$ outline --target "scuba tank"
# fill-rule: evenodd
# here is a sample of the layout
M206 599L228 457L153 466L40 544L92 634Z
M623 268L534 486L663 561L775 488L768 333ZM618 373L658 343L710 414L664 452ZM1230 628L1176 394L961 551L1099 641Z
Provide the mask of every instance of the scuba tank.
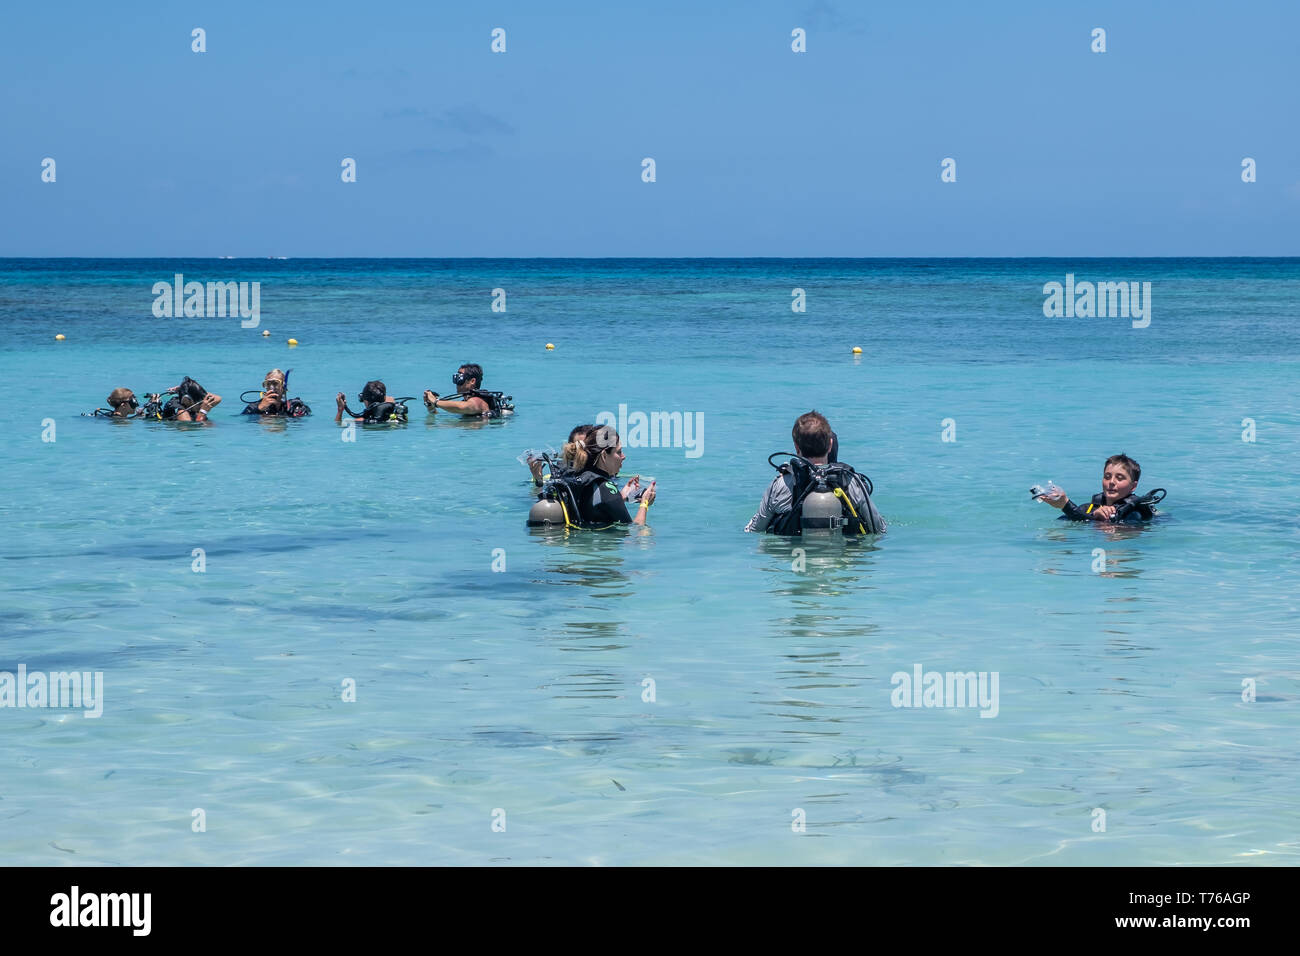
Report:
M800 516L800 527L802 535L840 534L847 522L843 515L841 500L831 490L823 475L814 472L812 488L803 499Z
M872 534L882 533L870 516L870 496L875 490L869 478L855 471L852 467L837 461L821 465L815 464L796 454L778 452L769 456L768 463L782 474L792 479L792 505L790 509L771 516L764 531L789 536L813 535ZM848 494L854 486L865 500L866 511L860 514L855 508ZM788 463L779 465L772 459L788 457Z
M564 508L560 501L556 499L541 497L530 508L527 521L527 527L562 526L566 523Z
M581 527L580 511L577 495L578 490L587 486L588 482L584 482L585 474L581 476L563 474L546 481L538 495L538 499L530 508L527 527Z

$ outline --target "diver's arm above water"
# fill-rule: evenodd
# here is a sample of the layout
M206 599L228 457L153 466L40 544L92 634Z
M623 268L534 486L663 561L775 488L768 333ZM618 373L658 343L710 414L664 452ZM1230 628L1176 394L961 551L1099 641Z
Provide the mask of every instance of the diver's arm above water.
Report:
M1108 520L1114 516L1115 510L1113 506L1105 505L1097 507L1091 502L1085 506L1077 505L1069 499L1065 492L1061 490L1060 494L1049 497L1044 496L1040 499L1050 506L1062 511L1065 518L1074 521L1097 521Z
M1111 506L1094 507L1090 504L1086 506L1080 506L1068 500L1062 508L1063 516L1070 520L1077 521L1104 521L1113 517L1115 509Z
M208 392L197 404L193 404L180 410L176 416L176 421L208 422L207 414L223 400L220 395Z
M632 519L632 524L644 526L647 523L648 509L655 499L656 495L655 483L653 481L640 498L637 513Z
M778 475L765 491L758 510L743 529L746 532L765 532L771 519L778 512L777 501L779 489L784 487L784 479L783 475Z
M336 396L336 415L335 419L336 423L341 422L345 413L351 421L358 422L364 422L364 417L358 417L347 408L345 397L342 392L338 392Z
M486 401L476 396L471 397L465 401L460 401L439 396L430 390L425 390L424 397L426 406L430 412L447 411L467 416L476 415L482 415L490 411L490 407Z

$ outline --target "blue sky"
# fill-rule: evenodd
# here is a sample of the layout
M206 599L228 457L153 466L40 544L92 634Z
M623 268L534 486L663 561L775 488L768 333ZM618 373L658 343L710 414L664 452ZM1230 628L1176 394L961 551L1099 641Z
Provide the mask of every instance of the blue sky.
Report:
M1294 2L938 3L767 2L553 3L320 2L310 5L226 2L8 4L0 18L0 256L983 256L1300 255L1300 5ZM490 52L492 28L506 29L507 53ZM1242 157L1256 159L1258 182L1241 182ZM357 183L340 181L342 158L357 160ZM193 27L207 30L207 53L191 52ZM1106 29L1107 53L1090 51L1093 27ZM957 160L957 182L939 181L944 157ZM807 30L807 53L789 48L794 27ZM641 182L642 158L655 158L657 182ZM56 159L57 182L41 182L43 158Z

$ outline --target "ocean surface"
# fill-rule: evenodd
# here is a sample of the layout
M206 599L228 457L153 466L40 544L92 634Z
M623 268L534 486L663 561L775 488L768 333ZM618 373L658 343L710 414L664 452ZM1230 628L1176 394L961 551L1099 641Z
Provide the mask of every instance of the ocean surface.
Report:
M0 427L0 671L103 673L102 717L73 708L0 707L0 860L8 864L1295 864L1300 861L1300 666L1297 662L1300 260L148 260L0 259ZM525 528L531 486L517 456L623 405L625 415L680 412L703 425L695 447L628 447L626 470L659 480L648 532L538 534ZM870 477L890 533L867 543L800 542L741 533L773 475L766 455L789 450L793 419L813 407L830 417L845 460ZM413 403L406 427L342 429L333 422L334 396L380 377L397 396L449 391L457 365L482 363L487 387L512 394L519 411L505 422L460 422ZM1162 518L1138 530L1069 525L1027 491L1050 478L1081 501L1099 489L1103 459L1121 451L1142 463L1140 490L1167 488ZM156 392L189 375L226 399L205 427L83 418L117 385ZM153 288L180 272L187 281L260 282L259 326L224 317L155 318ZM1045 318L1043 285L1086 280L1151 282L1149 327L1118 317ZM998 675L997 707L897 706L895 674L936 671ZM240 419L238 396L273 367L292 368L290 386L316 413L292 422Z

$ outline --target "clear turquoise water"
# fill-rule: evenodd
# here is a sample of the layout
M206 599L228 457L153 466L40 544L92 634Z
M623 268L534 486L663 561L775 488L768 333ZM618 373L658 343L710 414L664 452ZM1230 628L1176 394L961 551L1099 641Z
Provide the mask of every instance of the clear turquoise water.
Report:
M102 719L66 710L0 710L0 859L16 864L687 863L1297 863L1298 734L1296 465L1300 260L200 261L0 260L4 454L0 462L0 670L102 670L107 691ZM516 456L623 402L631 409L704 413L704 454L689 460L680 448L629 449L628 470L657 476L661 493L647 535L535 537L523 526L530 490ZM792 418L813 406L830 416L846 459L870 475L892 532L873 546L808 547L806 571L792 571L791 543L740 533L772 474L764 456L788 448ZM361 429L349 444L332 422L333 394L381 376L398 395L440 388L465 360L485 365L487 386L512 393L521 411L508 422L469 426L417 412L403 429ZM1142 488L1167 487L1166 518L1135 534L1059 524L1025 489L1050 477L1080 500L1097 489L1102 459L1121 450L1143 463ZM82 419L115 385L161 389L188 373L226 398L208 429ZM178 271L193 279L261 280L264 337L227 319L154 320L150 287ZM1153 323L1140 331L1120 319L1043 319L1041 286L1065 276L1153 282ZM924 669L999 672L1000 712L891 707L892 673ZM284 425L240 420L236 396L278 365L318 415ZM791 288L808 290L808 315L790 313ZM508 312L489 311L494 287L507 289ZM1106 549L1110 572L1092 572L1096 547ZM192 549L206 550L206 573L191 572ZM191 832L192 809L205 809L207 832ZM955 419L957 442L940 441L944 418ZM1240 440L1245 417L1256 420L1257 442ZM356 680L357 702L341 701L343 679ZM791 832L793 809L805 810L807 832ZM1256 680L1257 700L1242 701L1242 679ZM1108 811L1105 833L1091 829L1096 807Z

